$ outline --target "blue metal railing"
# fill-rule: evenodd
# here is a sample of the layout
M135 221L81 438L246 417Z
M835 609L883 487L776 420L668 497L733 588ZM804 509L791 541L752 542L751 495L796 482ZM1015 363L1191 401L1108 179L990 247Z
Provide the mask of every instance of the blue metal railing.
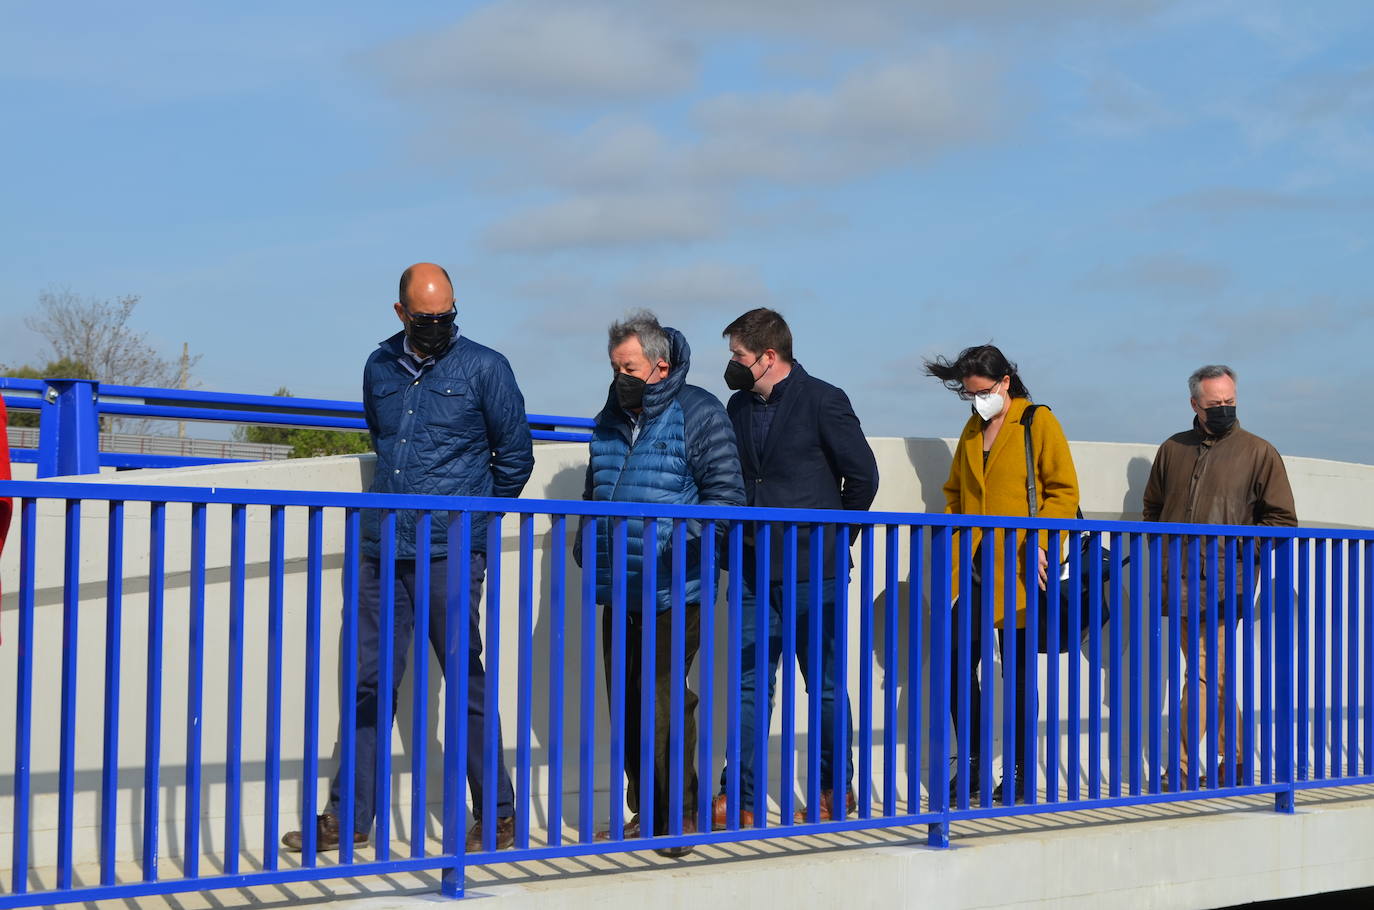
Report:
M0 908L426 869L443 870L442 892L459 897L466 865L882 827L927 826L927 844L947 846L952 821L1238 795L1272 794L1276 811L1290 812L1299 789L1374 783L1374 532L1024 519L883 512L865 513L12 481L0 486L18 505L19 576L15 695L15 751L12 882ZM446 522L452 555L443 578L417 571L417 602L431 584L447 586L442 801L438 842L428 839L426 749L411 754L410 828L392 835L391 729L381 728L373 857L352 847L353 781L361 517L379 511L382 553L394 552L397 511L415 510L422 553L435 521ZM806 605L810 642L830 633L837 641L836 705L858 697L854 754L821 780L820 686L799 707L790 663L784 663L779 740L759 735L753 828L740 825L742 572L765 591L772 582L768 548L782 546L782 659L796 660L798 612ZM668 833L656 836L652 798L640 805L641 836L627 840L623 814L629 711L641 716L641 793L653 794L654 686L645 685L638 706L623 703L632 616L656 619L658 567L648 560L637 592L626 581L631 521L665 520L673 677ZM120 880L115 860L119 818L119 697L123 558L145 542L126 534L126 508L149 509L144 789L139 811L141 881ZM82 519L107 521L99 882L74 882L78 673L93 656L80 653ZM994 803L993 593L1001 586L1010 616L1022 596L1015 567L1036 554L1029 530L1070 532L1069 577L1049 572L1047 601L1081 590L1068 612L1027 610L1023 629L1006 622L1001 702L1014 705L1018 683L1040 707L1017 723L1003 710L1001 758L1008 780L1018 756L1033 772ZM309 823L299 860L286 861L277 844L285 750L300 744L300 818L318 811L321 675L341 678L342 848L337 862L322 861ZM203 872L203 749L208 571L227 575L224 845L209 858L221 871ZM512 585L514 610L485 612L484 849L467 853L465 779L469 587L467 554L481 534L486 539L488 606ZM188 672L181 857L159 864L162 670L174 663ZM858 648L849 654L850 610L837 609L834 629L820 628L819 585L799 596L799 560L808 543L812 579L824 572L826 529L855 530ZM704 605L725 585L722 607L700 611L698 787L685 794L685 625L688 540L699 532ZM32 745L36 716L58 716L56 875L49 880L34 869ZM514 691L515 847L496 854L497 705L501 691ZM185 641L165 640L168 513L191 525ZM597 717L596 529L610 526L609 717ZM304 636L294 639L284 626L286 546L305 549ZM1183 685L1197 696L1204 644L1208 678L1241 695L1238 709L1181 718ZM60 654L35 652L35 593L56 587L62 604ZM39 584L39 500L61 504L63 553ZM303 730L283 724L282 664L286 654L305 656ZM342 591L337 601L324 589L325 519L343 519ZM983 660L982 723L970 725L971 679L951 671L954 649L968 667L976 624ZM259 706L265 744L261 774L246 770L244 715ZM422 677L413 689L411 738L423 744L426 721L439 712ZM321 622L341 611L340 667L321 666ZM34 697L35 668L60 659L55 711ZM723 830L711 830L715 773L723 751L729 819ZM844 791L850 762L856 773L856 811L837 796L831 821L819 820L822 790ZM1044 621L1050 656L1017 665L1015 639L1036 642ZM248 599L250 550L267 563L267 598ZM385 718L394 668L384 618L379 673ZM267 679L261 706L246 703L245 656L261 655L252 677ZM227 566L207 565L207 540L228 536ZM388 618L397 579L383 559L382 602ZM264 816L261 840L239 841L246 816ZM656 654L655 621L638 623L643 654ZM644 552L657 552L660 521L642 521ZM250 538L249 510L266 510L265 541ZM423 674L428 635L416 628L413 667ZM969 590L976 558L983 582L977 604L953 594ZM304 542L288 533L287 512L305 512ZM849 557L851 534L833 532L836 564ZM565 560L577 536L586 562L578 575ZM261 618L266 641L247 640L248 620ZM974 555L968 530L977 528L992 542ZM1052 566L1064 542L1051 532L1045 538ZM495 554L514 546L514 579ZM746 538L757 529L755 563L745 564ZM537 697L549 705L541 730L532 708ZM842 743L847 712L836 710L835 741ZM810 679L820 678L819 648L811 648ZM974 736L985 759L971 779ZM534 780L550 782L539 814ZM1242 761L1217 762L1222 741ZM575 780L572 801L563 801L565 772ZM534 571L541 538L548 568ZM800 794L806 820L792 818ZM739 568L716 582L721 564ZM263 804L248 806L249 783ZM609 840L594 832L608 818ZM548 634L535 638L536 613ZM723 750L713 733L723 718Z
M40 411L40 440L38 449L11 448L12 461L38 463L40 477L69 476L99 472L99 467L136 468L177 467L242 461L237 459L99 451L99 420L101 416L302 427L336 430L367 430L361 402L320 399L222 393L107 384L86 380L52 379L41 380L0 377L0 391L10 409ZM595 422L588 418L530 414L526 416L536 440L587 442Z

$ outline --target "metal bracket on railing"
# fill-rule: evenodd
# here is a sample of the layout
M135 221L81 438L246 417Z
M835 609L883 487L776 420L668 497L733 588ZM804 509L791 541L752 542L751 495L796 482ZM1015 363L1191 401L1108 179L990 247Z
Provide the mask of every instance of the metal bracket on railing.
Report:
M40 413L40 438L36 475L40 478L99 473L99 423L97 403L98 382L78 379L52 379L47 381Z

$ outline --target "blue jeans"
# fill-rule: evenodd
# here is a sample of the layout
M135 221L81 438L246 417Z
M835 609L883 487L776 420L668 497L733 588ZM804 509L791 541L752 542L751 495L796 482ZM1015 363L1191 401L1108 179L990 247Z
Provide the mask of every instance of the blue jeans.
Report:
M768 630L767 703L761 717L758 704L759 676L756 658L757 599L753 581L746 575L742 587L741 725L740 736L740 802L743 809L753 810L756 730L761 723L765 729L770 725L776 685L776 673L782 653L783 584L770 584L768 602ZM835 580L827 579L821 583L820 686L821 714L820 744L820 790L828 790L833 787L836 756L834 730L836 704L835 691ZM811 615L811 583L802 580L796 584L795 638L797 655L808 696L814 691L815 680L811 679L811 647L809 623ZM851 713L847 697L838 705L843 714L845 741L839 760L844 763L844 779L847 787L852 781L853 768L849 758L852 747ZM728 767L721 773L721 793L727 791ZM796 713L805 716L807 702L797 700Z
M381 611L380 561L366 556L360 565L354 793L354 831L369 832L376 813L376 738L378 723L378 688ZM469 609L467 774L476 818L480 818L483 804L482 788L485 680L479 617L486 562L485 553L470 553L470 605ZM415 560L395 560L392 714L387 725L394 721L397 694L407 663L413 637L415 609ZM442 668L445 648L447 559L442 557L431 559L428 611L428 637ZM498 770L497 816L513 817L513 789L503 760ZM337 772L331 784L329 808L337 814L342 795L341 775ZM505 754L497 721L498 754Z

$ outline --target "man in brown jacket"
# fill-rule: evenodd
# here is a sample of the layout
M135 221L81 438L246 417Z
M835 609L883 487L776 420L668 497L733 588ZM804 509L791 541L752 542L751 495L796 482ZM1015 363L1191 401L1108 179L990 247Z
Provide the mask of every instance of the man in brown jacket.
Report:
M1190 403L1195 414L1193 428L1170 437L1159 447L1143 497L1143 518L1147 521L1234 525L1297 526L1294 500L1282 459L1270 443L1244 430L1236 420L1236 386L1234 370L1224 365L1205 365L1189 377ZM1218 569L1215 589L1208 584L1208 545L1203 539L1199 572L1199 609L1204 626L1209 616L1223 617L1225 590L1224 542L1218 540ZM1238 711L1223 672L1215 698L1209 698L1207 663L1208 636L1204 631L1199 640L1199 729L1206 732L1208 709ZM1179 587L1183 646L1186 656L1188 637L1188 541L1184 541ZM1220 714L1218 742L1212 744L1224 762L1227 755L1225 714ZM1181 700L1181 730L1188 731L1190 695L1186 681ZM1242 548L1238 546L1234 575L1238 596L1242 590ZM1218 667L1225 667L1225 640L1218 632ZM1240 742L1233 744L1238 780L1242 779ZM1182 736L1182 755L1185 772L1189 757L1188 735ZM1213 604L1202 600L1213 589L1221 603ZM1172 572L1166 561L1164 572L1166 591Z

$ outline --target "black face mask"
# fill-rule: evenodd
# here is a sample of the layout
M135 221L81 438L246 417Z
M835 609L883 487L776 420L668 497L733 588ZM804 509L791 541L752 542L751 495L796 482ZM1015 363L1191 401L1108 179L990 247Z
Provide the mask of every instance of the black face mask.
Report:
M750 366L735 360L731 360L727 364L724 373L724 377L727 387L733 391L745 391L753 388L756 382Z
M447 313L435 315L425 314L408 314L406 334L411 347L423 358L435 357L444 353L451 346L453 326L456 318L456 309Z
M642 408L644 396L647 386L647 381L626 373L617 373L613 383L619 406L627 410L636 410Z
M1212 435L1222 436L1236 423L1236 407L1232 405L1220 405L1204 409L1205 417L1205 426Z
M771 369L771 365L756 379L752 373L752 366L762 361L762 354L751 364L746 365L733 359L727 363L724 376L728 388L734 391L745 391L753 389L759 380Z

